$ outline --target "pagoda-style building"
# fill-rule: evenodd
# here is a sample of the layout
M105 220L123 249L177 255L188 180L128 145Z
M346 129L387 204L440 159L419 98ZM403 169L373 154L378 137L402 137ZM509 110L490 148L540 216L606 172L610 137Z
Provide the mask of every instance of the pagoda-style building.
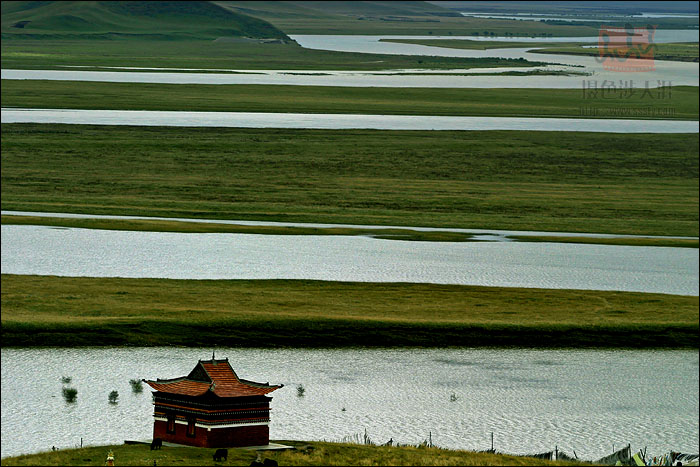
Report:
M217 448L269 445L269 417L271 397L266 395L284 385L272 385L240 379L230 365L228 359L216 360L212 356L212 360L200 360L194 369L187 376L172 379L142 380L154 389L154 424L153 437L169 442L202 447Z

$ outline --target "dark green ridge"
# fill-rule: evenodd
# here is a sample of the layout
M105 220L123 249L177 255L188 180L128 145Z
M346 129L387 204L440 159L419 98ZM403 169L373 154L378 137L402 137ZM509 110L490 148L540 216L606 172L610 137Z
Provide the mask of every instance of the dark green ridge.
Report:
M54 1L40 2L18 1L14 2L3 2L2 13L2 39L42 38L105 39L131 38L177 39L215 39L222 36L273 39L292 41L286 34L263 20L226 9L212 2L202 1Z

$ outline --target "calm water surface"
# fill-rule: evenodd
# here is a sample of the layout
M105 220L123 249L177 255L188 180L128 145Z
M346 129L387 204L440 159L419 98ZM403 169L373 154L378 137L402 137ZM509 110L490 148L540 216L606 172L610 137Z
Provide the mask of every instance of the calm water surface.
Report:
M100 230L38 226L2 225L2 273L69 276L195 279L302 279L372 282L403 282L570 289L614 290L665 293L683 295L698 295L698 249L682 248L519 242L410 242L358 236L270 235L211 233L202 234Z
M658 455L672 450L698 453L698 351L597 351L434 349L372 350L312 350L216 349L217 358L227 357L241 378L286 385L272 394L271 439L334 440L365 432L377 442L420 443L431 435L434 444L442 447L481 450L490 448L490 432L497 450L523 454L553 450L555 446L571 455L574 450L580 458L597 459L630 442L633 450L648 448L648 454ZM84 445L121 444L125 439L146 440L152 437L152 407L149 387L138 395L131 392L129 380L179 377L188 374L198 360L211 358L211 350L171 348L2 349L2 457L51 449L53 445L62 448L74 447L82 436ZM61 376L72 376L71 386L78 390L77 403L67 404L61 396ZM119 404L108 404L108 393L118 390ZM297 385L304 385L305 396L297 397ZM38 361L42 366L41 378L34 373Z
M503 117L426 116L342 114L269 113L233 112L159 111L56 109L24 109L2 108L1 123L51 123L74 124L160 126L315 129L368 129L391 130L505 130L560 131L623 133L699 133L698 122L688 121L656 120L588 119Z

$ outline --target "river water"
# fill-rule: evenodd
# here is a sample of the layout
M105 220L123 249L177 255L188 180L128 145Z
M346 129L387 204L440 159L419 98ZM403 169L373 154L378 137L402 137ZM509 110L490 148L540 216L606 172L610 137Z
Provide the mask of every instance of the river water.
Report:
M367 432L372 440L416 444L431 438L436 446L457 449L482 450L490 448L492 431L496 450L522 454L558 449L585 459L597 459L630 443L633 450L648 448L647 454L660 455L671 450L698 453L698 351L647 351L482 349L286 350L217 348L215 357L228 359L241 378L286 385L273 393L270 439L333 440ZM120 444L125 440L151 440L153 408L148 386L139 395L131 391L129 380L179 377L188 374L200 359L211 359L211 349L156 348L2 349L2 457L75 446L83 439L84 445ZM76 403L65 403L61 394L63 376L73 378L68 386L78 390ZM115 389L119 394L119 403L110 405L107 395ZM299 384L306 390L303 398L296 395ZM43 368L39 376L35 371L38 363Z
M416 242L379 239L361 236L269 235L214 233L202 234L100 230L38 226L2 225L2 272L6 274L27 274L69 276L193 279L308 279L338 281L428 283L541 288L635 291L698 296L698 250L689 248L647 247L554 243L508 242Z
M667 85L683 85L698 86L698 63L654 60L655 70L642 72L607 71L595 57L530 53L536 47L481 50L454 49L379 41L383 39L453 39L548 42L598 42L598 37L531 38L455 36L370 36L348 35L293 35L293 39L306 48L349 52L456 57L501 57L559 64L543 67L491 69L482 71L496 71L537 69L560 70L589 73L591 76L459 76L437 75L435 71L397 70L393 71L411 71L415 75L406 75L360 71L347 72L325 71L304 72L297 70L229 70L237 73L177 73L141 71L31 70L2 69L2 79L35 79L194 84L266 84L320 86L465 88L559 88L580 89L585 85L589 87L618 86L625 82L628 87L643 89ZM654 42L698 42L698 30L658 30ZM479 73L479 69L471 69L468 73ZM453 70L460 73L466 70Z
M51 123L74 124L203 127L326 129L426 130L458 130L462 131L495 130L562 131L621 133L699 133L698 122L693 121L555 118L439 116L289 113L221 112L185 111L92 110L76 109L30 109L2 108L1 123Z

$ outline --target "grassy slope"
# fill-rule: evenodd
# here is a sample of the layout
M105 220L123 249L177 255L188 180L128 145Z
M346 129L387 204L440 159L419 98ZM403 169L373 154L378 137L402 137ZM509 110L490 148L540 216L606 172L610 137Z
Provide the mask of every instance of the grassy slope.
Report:
M426 2L285 2L286 8L281 11L269 2L221 1L217 3L229 9L264 19L289 34L341 34L466 35L487 32L502 35L506 33L518 35L586 36L597 36L597 29L587 25L549 25L537 22L526 22L511 20L496 20L464 17Z
M63 2L10 2L2 11L2 40L34 37L56 39L62 37L86 38L153 37L173 39L184 38L212 39L223 36L266 38L290 40L285 34L265 21L225 9L210 2L190 1L135 2L67 1ZM23 27L16 27L18 22L26 22Z
M698 236L698 135L569 133L488 131L454 132L185 128L25 124L2 124L2 209L13 210L231 219L557 231Z
M203 85L83 82L36 80L2 80L2 107L141 110L335 113L477 116L505 116L581 118L582 108L603 110L618 107L640 110L674 108L673 114L650 117L692 120L698 120L698 87L677 86L667 90L663 99L653 99L640 91L628 97L623 90L613 90L584 96L580 90L518 89L470 89L372 88L312 86L238 85ZM632 116L640 118L644 114ZM652 97L660 92L654 91Z
M276 460L280 465L295 466L313 466L392 465L469 465L473 466L490 465L519 465L523 466L558 465L591 465L583 462L549 461L526 457L465 451L455 451L436 448L372 446L324 442L277 441L286 445L297 446L299 450L266 451L263 457ZM165 447L161 450L151 451L149 445L107 445L3 458L2 466L29 466L33 465L52 466L84 466L103 465L108 452L113 451L115 464L121 466L150 466L156 463L160 466L200 466L219 465L248 466L256 459L256 452L242 449L228 449L228 461L212 464L214 449L187 447Z
M399 283L355 283L300 280L189 280L57 277L43 276L2 275L2 346L151 345L184 345L257 346L330 347L359 346L471 346L673 348L698 346L698 297L624 292L559 290Z
M12 2L18 5L3 6L2 39L27 37L56 38L62 37L93 38L103 35L112 38L125 38L134 35L175 38L187 36L212 37L226 36L279 37L280 30L288 34L417 34L467 35L474 33L569 36L595 36L596 29L588 25L548 25L544 23L467 18L443 8L423 2L286 2L282 5L272 2L219 1L215 2L161 2L160 9L174 8L166 22L153 22L147 10L155 8L150 2L132 2L139 8L127 8L127 2L50 2L44 5L33 2ZM200 4L195 8L203 13L203 21L193 22L183 19L185 3ZM227 22L217 21L221 16L220 11L213 15L214 8L231 14ZM11 27L19 21L30 21L24 28ZM271 28L270 23L279 29Z

